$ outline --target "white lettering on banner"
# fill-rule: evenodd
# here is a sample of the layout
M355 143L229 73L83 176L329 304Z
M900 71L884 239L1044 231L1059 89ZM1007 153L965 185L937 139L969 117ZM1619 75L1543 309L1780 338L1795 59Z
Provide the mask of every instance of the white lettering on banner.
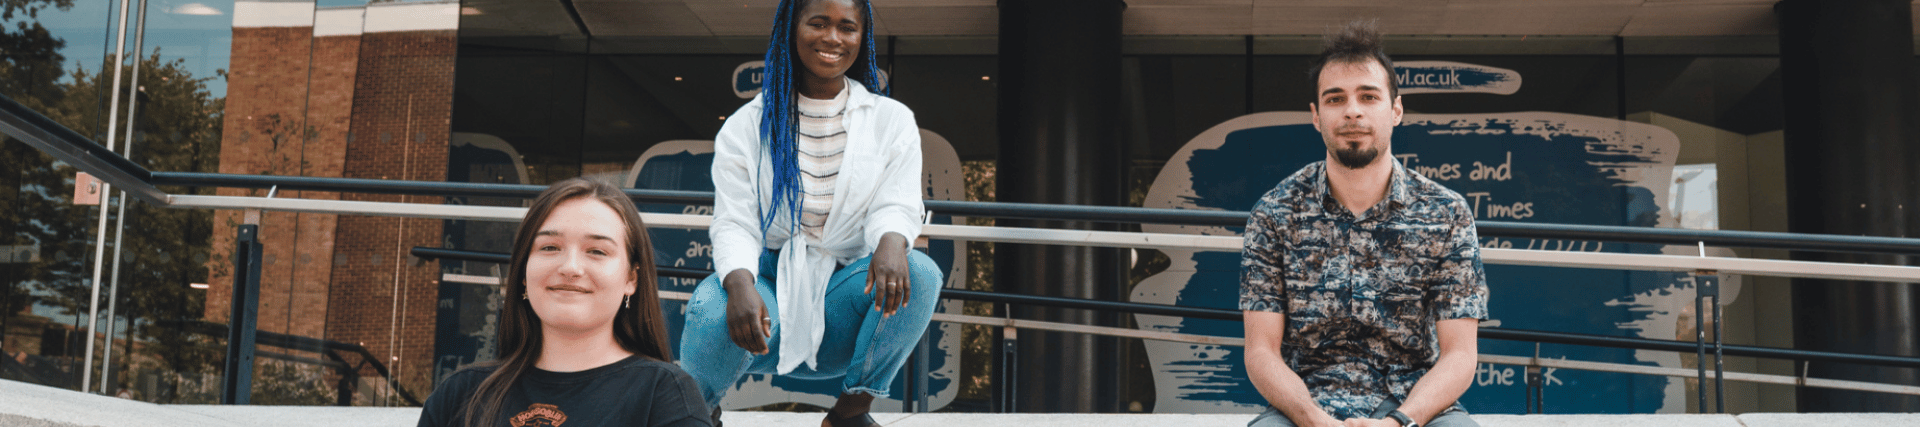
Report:
M1501 385L1515 385L1513 378L1517 372L1512 368L1497 368L1490 364L1479 364L1475 372L1474 382L1478 386Z
M1474 64L1445 61L1407 61L1396 64L1395 82L1400 89L1399 94L1442 93L1484 93L1510 95L1518 91L1522 80L1520 74L1513 70Z
M1501 218L1522 219L1534 216L1533 203L1529 202L1497 203L1493 202L1493 198L1489 192L1471 192L1463 195L1471 200L1477 218L1497 219Z
M1496 368L1492 364L1478 364L1475 372L1474 383L1478 386L1501 385L1506 386L1526 384L1524 377L1516 381L1514 377L1519 373L1514 367ZM1557 368L1549 367L1542 367L1541 372L1542 386L1564 385L1563 381L1558 379L1555 375Z
M1436 166L1430 166L1419 163L1417 154L1398 154L1394 156L1401 161L1404 166L1429 179L1437 181L1448 181L1459 178L1461 174L1459 164L1443 164Z
M1425 73L1413 74L1410 69L1403 69L1397 74L1396 83L1402 86L1456 86L1460 85L1457 69L1447 69L1445 73Z
M1451 163L1445 163L1437 165L1429 165L1421 163L1417 154L1396 154L1395 157L1401 160L1404 165L1415 172L1432 180L1441 182L1450 181L1460 178L1464 169L1461 164ZM1512 177L1512 166L1511 151L1505 153L1504 161L1497 164L1489 164L1478 161L1472 162L1473 169L1465 176L1474 181L1509 181Z
M755 60L743 63L736 67L732 74L729 82L735 95L741 99L750 99L759 93L764 79L765 69L764 61Z
M1509 249L1513 248L1513 242L1510 240L1495 237L1497 238L1488 238L1482 246L1484 248Z
M1504 181L1511 179L1511 152L1506 152L1506 161L1497 166L1493 166L1485 165L1478 161L1474 162L1474 170L1470 176L1470 179L1477 181L1485 180Z

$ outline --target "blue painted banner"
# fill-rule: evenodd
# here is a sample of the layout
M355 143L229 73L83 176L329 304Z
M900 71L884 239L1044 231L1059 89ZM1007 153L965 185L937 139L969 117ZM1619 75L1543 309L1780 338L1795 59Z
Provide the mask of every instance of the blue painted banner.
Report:
M1486 93L1509 95L1519 91L1521 84L1521 75L1512 70L1465 63L1444 61L1408 61L1396 63L1396 82L1402 94L1437 93Z
M750 99L760 92L765 72L765 61L750 61L737 66L733 73L732 88L735 95L742 99Z
M1394 132L1392 152L1409 168L1465 196L1478 220L1655 227L1675 227L1668 194L1679 142L1671 131L1646 124L1560 113L1500 113L1469 115L1410 115ZM1489 326L1608 335L1675 339L1684 307L1690 307L1694 288L1683 274L1493 265L1485 266L1491 293ZM1325 160L1325 147L1306 112L1268 112L1239 117L1200 134L1169 160L1146 197L1145 207L1245 211L1270 189L1308 163ZM1157 392L1156 413L1256 412L1267 404L1246 376L1243 348L1146 340ZM1547 369L1546 407L1552 413L1641 413L1685 411L1685 382L1665 377ZM1135 286L1131 301L1238 310L1241 253L1167 250L1172 266ZM1520 367L1482 364L1462 402L1476 413L1524 413L1524 375ZM1539 357L1682 368L1678 354L1549 345L1539 348ZM1482 238L1483 247L1618 253L1664 253L1695 249L1563 240ZM1136 315L1140 329L1231 337L1244 336L1239 322ZM1146 232L1238 236L1243 227L1143 225ZM1534 345L1484 339L1478 348L1485 354L1534 356Z

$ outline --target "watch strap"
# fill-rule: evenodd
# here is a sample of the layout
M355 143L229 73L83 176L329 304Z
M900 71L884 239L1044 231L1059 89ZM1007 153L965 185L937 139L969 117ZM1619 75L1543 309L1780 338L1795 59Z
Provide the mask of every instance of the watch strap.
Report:
M1402 412L1397 410L1392 410L1387 416L1397 421L1404 427L1421 427L1418 423L1414 422L1411 418Z

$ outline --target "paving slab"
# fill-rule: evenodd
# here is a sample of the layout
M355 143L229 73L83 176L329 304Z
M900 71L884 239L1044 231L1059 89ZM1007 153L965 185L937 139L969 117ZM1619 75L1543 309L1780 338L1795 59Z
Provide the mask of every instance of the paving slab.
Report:
M922 413L909 416L892 423L885 423L885 427L941 427L964 426L1084 427L1106 427L1221 426L1245 426L1256 414L985 414L963 413Z
M1810 414L1788 413L1756 413L1739 415L1739 420L1747 427L1819 427L1842 426L1920 426L1920 413L1826 413Z
M1614 415L1497 415L1475 414L1470 416L1484 427L1742 427L1741 423L1732 415L1720 414L1636 414Z
M411 427L417 423L420 408L181 405L160 405L0 379L0 427L215 427L276 426L299 427L372 426ZM1697 414L1583 415L1472 415L1484 427L1822 427L1839 425L1892 426L1920 426L1920 413L1814 414L1760 413L1743 415ZM1026 427L1244 426L1254 414L1072 414L874 413L875 420L887 427L1015 426ZM730 426L818 426L824 413L730 411L723 414L723 422Z
M54 427L169 427L180 426L239 427L243 425L205 415L149 403L84 393L16 381L0 380L0 425L9 426Z
M724 411L721 418L722 422L725 426L755 427L764 426L818 426L825 416L825 412L768 412L746 411ZM871 414L874 419L883 426L889 426L902 419L917 414L901 413L881 413L877 412Z
M246 426L323 427L354 426L417 426L421 412L421 407L363 407L305 406L225 405L161 405L168 408L219 419Z

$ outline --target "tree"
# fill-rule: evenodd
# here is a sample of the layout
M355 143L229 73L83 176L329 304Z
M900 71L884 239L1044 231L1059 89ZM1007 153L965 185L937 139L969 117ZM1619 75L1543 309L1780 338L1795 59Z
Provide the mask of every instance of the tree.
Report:
M124 332L139 344L115 347L116 371L135 365L184 373L202 373L217 369L219 339L184 330L179 322L200 320L205 293L186 284L207 282L210 255L212 211L173 209L129 201L126 212L118 302L118 316L131 326ZM90 299L97 208L71 204L76 169L1 135L0 164L7 166L0 179L0 244L37 246L42 254L40 262L6 264L0 271L0 301L5 301L0 323L34 305L59 308L63 315L84 316ZM225 74L196 78L187 71L182 60L163 61L157 48L143 58L136 54L121 73L128 76L138 66L139 76L130 158L148 170L217 172L223 104L204 84ZM65 60L58 52L64 43L36 23L20 22L11 31L0 27L0 93L96 141L106 140L106 104L114 90L126 91L128 82L111 88L111 71L61 70ZM69 8L72 0L0 0L0 21L19 16L33 17L46 7ZM171 189L167 192L211 194L211 189ZM168 396L136 396L146 400L172 401ZM110 55L102 64L114 63Z

